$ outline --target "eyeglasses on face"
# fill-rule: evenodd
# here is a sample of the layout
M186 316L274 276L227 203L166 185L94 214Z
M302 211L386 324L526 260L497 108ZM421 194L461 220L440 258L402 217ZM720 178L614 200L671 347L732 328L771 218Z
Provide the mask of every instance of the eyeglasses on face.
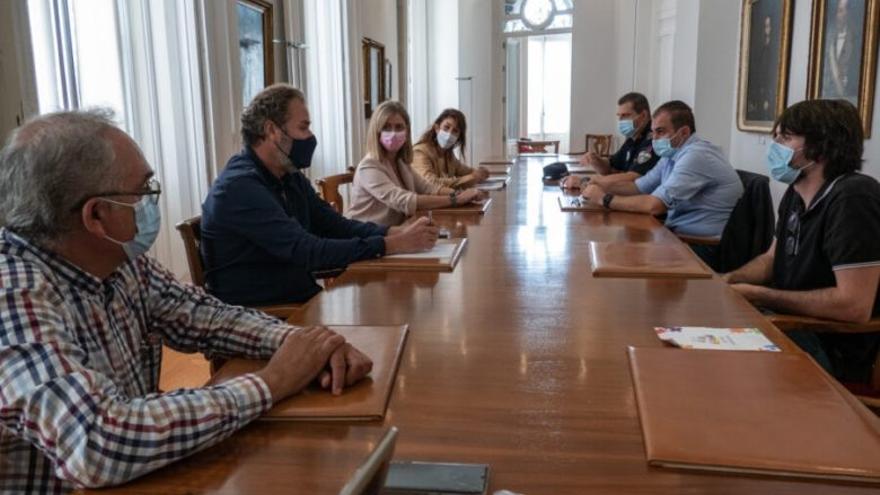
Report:
M107 191L90 195L77 202L75 206L71 210L72 213L82 208L85 203L89 200L95 198L118 196L137 196L146 197L153 204L157 204L162 191L160 183L157 179L153 177L146 181L142 189L135 191Z

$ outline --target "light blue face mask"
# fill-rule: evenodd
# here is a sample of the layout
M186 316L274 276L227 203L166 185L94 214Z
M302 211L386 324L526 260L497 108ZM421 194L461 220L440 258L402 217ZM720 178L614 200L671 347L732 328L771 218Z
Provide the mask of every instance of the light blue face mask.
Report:
M115 204L132 208L135 210L135 219L137 232L133 239L124 242L113 239L106 235L105 238L121 246L129 259L133 260L147 252L153 244L158 236L161 225L161 215L158 203L157 198L145 195L139 202L132 204L119 202L104 198L99 199Z
M770 175L777 181L787 184L791 184L795 182L801 174L803 170L814 164L812 163L800 169L795 169L789 165L797 150L791 148L773 141L769 146L767 150L767 162Z
M624 137L630 138L634 135L636 130L635 128L634 121L630 119L623 120L618 120L618 130Z
M673 147L669 138L662 138L658 139L652 139L652 146L655 154L662 158L669 158L673 156L676 152L677 148Z

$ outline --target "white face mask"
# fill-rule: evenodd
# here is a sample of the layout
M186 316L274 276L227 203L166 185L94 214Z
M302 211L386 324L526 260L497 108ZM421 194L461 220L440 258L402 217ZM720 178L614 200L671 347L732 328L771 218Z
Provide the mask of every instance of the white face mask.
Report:
M458 136L453 135L449 132L444 130L440 130L437 134L437 141L440 147L446 150L450 149L456 144L458 140Z

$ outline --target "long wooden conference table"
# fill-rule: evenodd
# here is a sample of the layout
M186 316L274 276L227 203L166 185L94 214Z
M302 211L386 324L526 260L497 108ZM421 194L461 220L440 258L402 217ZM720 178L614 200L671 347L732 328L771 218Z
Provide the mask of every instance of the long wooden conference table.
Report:
M453 273L345 273L290 320L297 324L378 325L409 323L410 332L385 421L369 423L255 422L224 442L115 490L128 493L277 493L336 494L391 424L400 428L395 459L481 463L490 464L491 492L505 488L522 494L667 493L817 494L844 493L876 493L876 487L746 476L699 474L647 466L626 353L627 346L662 346L652 329L656 326L756 326L787 352L799 351L755 309L718 279L593 279L587 249L590 240L671 243L681 242L652 217L621 213L562 213L557 203L559 188L542 184L541 167L549 158L520 159L512 168L508 189L491 193L493 203L484 217L433 218L463 225L469 244Z

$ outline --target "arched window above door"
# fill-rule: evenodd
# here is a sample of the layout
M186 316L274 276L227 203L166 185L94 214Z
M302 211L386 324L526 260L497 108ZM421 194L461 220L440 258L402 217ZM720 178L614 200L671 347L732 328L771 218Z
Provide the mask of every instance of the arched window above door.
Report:
M572 0L505 0L504 7L505 16L503 30L505 36L515 36L541 34L549 34L571 32L573 17L573 9Z

